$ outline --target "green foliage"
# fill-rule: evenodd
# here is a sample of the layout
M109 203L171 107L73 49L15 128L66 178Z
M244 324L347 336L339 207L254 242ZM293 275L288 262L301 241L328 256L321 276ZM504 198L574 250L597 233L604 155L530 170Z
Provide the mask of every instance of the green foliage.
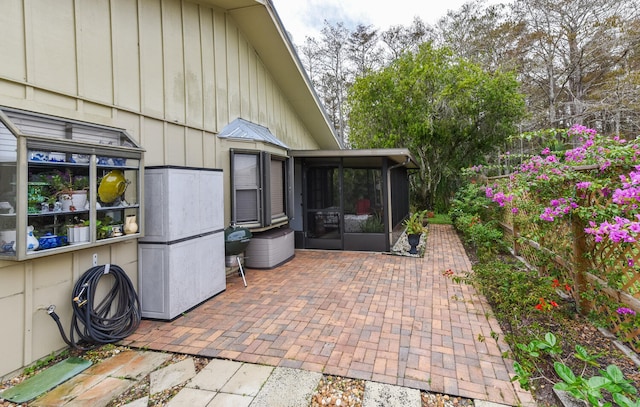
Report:
M489 199L487 199L480 187L474 184L468 184L458 190L452 202L449 214L457 230L461 232L465 241L476 248L479 257L484 258L489 258L504 249L503 235L495 216L493 213L495 210Z
M23 373L28 376L33 374L45 367L50 365L53 361L64 358L69 354L69 350L65 350L57 355L53 352L43 358L38 360L33 364L27 367L23 371Z
M407 229L406 230L407 235L421 234L425 231L424 225L424 221L427 211L423 210L424 211L416 211L408 218L403 222L403 226Z
M453 56L450 50L443 48L435 48L429 43L424 43L416 53L407 52L384 69L357 79L350 89L348 98L350 141L355 148L409 148L418 160L420 169L412 181L412 191L415 202L422 206L431 207L448 200L449 192L456 183L459 168L465 167L476 161L501 141L515 132L515 125L523 117L524 107L523 96L518 93L518 84L513 73L487 72L470 62Z
M551 279L547 277L540 277L536 273L526 269L522 263L516 262L506 262L502 259L476 263L473 267L473 273L469 275L468 281L476 286L488 300L495 314L509 325L517 326L533 312L539 312L535 308L541 298L558 298ZM540 334L533 331L534 335Z
M457 218L465 214L478 215L480 219L487 220L491 218L493 209L491 200L486 197L482 188L478 184L469 183L458 189L451 203L449 211L449 216L455 225Z
M518 381L523 388L530 389L533 379L533 374L537 373L547 380L555 383L554 389L567 392L577 399L585 401L591 406L598 407L604 405L603 391L607 391L615 402L622 406L633 406L638 404L628 397L637 394L636 388L631 385L631 381L626 379L618 366L612 364L599 371L600 374L585 378L584 370L578 375L561 359L562 349L554 333L547 332L543 340L535 339L527 344L518 343L517 347L528 352L535 361L531 364L524 365L518 362L514 362L514 370L516 374L511 381ZM553 365L557 378L544 377L544 372L536 366L536 360L544 356L549 356L555 359ZM573 355L586 364L597 365L595 361L596 355L592 355L583 347L576 345L576 353Z
M452 223L451 218L446 214L442 214L438 213L433 216L434 217L428 218L427 219L428 224L432 224L451 225Z
M364 233L384 233L384 225L379 216L377 215L370 215L365 221L361 223L361 231Z
M522 245L520 253L533 265L553 275L567 275L575 262L575 244L581 244L579 239L573 239L575 231L581 229L587 233L585 242L587 271L602 280L609 289L624 290L632 296L640 292L640 283L633 284L633 278L640 269L635 260L640 252L637 243L639 236L638 186L640 177L637 165L640 154L640 145L637 140L628 141L620 137L607 138L581 125L575 125L567 130L552 129L542 135L530 135L538 147L543 147L542 140L549 143L547 148L542 149L521 164L516 172L507 177L492 180L486 187L485 195L493 198L492 207L501 212L494 212L494 218L512 224ZM591 302L596 311L592 313L599 325L615 329L621 340L638 343L638 335L632 335L640 325L640 318L635 314L618 315L616 310L625 306L605 295L598 283L589 283L594 289L579 287L580 292L574 292L574 297L582 300L581 305ZM472 170L483 173L487 169L476 165ZM570 147L569 141L577 144ZM609 312L600 312L607 307Z

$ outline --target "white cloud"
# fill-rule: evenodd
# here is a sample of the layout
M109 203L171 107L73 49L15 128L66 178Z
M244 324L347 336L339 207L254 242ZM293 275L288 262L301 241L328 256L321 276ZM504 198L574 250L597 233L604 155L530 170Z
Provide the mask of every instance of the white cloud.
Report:
M357 24L369 24L384 31L391 26L396 25L410 26L415 16L420 17L425 23L434 24L450 10L458 10L467 0L424 0L420 1L410 0L395 0L391 2L364 0L272 0L278 14L283 22L285 28L293 37L294 43L298 44L303 43L306 36L318 37L326 19L332 23L343 22L347 27L352 28ZM486 4L496 4L501 2L496 0L490 0Z

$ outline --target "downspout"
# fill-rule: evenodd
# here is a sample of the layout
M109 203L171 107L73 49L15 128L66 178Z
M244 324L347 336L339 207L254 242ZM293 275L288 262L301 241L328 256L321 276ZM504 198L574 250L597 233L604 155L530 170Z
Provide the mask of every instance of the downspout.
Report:
M405 166L410 162L410 158L406 157L405 161L392 166L387 168L387 175L386 173L387 181L387 223L386 221L388 229L387 232L387 239L390 248L392 242L393 234L392 217L391 182L391 172L393 169Z

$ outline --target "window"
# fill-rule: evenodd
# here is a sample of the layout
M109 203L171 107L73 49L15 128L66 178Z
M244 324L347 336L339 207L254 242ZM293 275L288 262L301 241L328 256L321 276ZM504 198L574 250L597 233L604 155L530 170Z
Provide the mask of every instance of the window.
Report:
M231 150L232 198L232 223L251 228L262 228L287 222L292 215L291 207L292 197L291 174L292 166L289 158L264 152Z

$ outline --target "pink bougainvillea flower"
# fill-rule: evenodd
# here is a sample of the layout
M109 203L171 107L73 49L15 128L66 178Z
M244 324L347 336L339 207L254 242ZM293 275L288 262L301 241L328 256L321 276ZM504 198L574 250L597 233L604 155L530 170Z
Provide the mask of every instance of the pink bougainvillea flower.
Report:
M620 315L628 315L635 316L636 314L637 313L633 310L629 308L623 307L621 307L616 310L616 312Z

